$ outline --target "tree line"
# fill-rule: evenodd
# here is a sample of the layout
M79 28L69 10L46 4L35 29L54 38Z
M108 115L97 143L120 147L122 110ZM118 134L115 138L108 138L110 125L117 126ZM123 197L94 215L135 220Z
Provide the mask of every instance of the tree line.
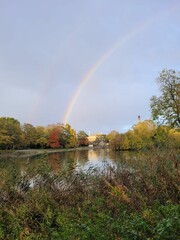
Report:
M19 121L16 119L8 117L0 117L0 149L17 149L40 148L72 148L78 146L87 146L88 144L87 136L88 136L85 132L81 131L76 134L76 132L69 124L63 125L65 124L57 124L49 125L46 127L40 126L34 127L32 124L28 123L21 125Z
M180 133L179 129L168 127L170 126L162 125L157 125L151 120L146 120L142 122L140 122L132 127L132 129L123 134L121 134L115 131L113 131L109 134L108 135L110 148L114 149L115 150L133 150L148 149L152 149L153 147L164 148L179 148L180 144Z
M46 127L40 126L35 127L28 123L21 125L19 121L13 118L5 117L0 117L0 149L19 149L42 148L71 148L89 145L88 135L83 131L76 132L69 124L58 124L50 125ZM154 146L157 147L176 147L180 146L180 132L178 128L173 128L169 126L165 125L157 125L154 121L150 120L145 120L134 125L130 130L123 134L116 131L112 131L108 134L100 134L96 136L96 140L92 143L95 147L103 143L109 143L109 147L115 150L128 150L150 148Z

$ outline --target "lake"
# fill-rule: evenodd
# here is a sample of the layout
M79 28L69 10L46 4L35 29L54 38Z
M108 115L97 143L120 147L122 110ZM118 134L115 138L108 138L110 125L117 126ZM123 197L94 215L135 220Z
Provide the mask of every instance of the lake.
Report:
M40 168L44 167L53 173L68 172L82 172L87 173L95 170L99 172L106 171L107 168L115 168L119 167L121 169L129 169L129 171L138 168L139 159L142 159L145 153L131 152L121 151L123 152L115 152L108 149L91 149L87 150L78 150L66 152L51 153L45 156L41 156L30 158L29 157L25 158L11 158L1 159L1 164L4 168L11 169L11 172L15 170L23 175L26 171L35 172Z

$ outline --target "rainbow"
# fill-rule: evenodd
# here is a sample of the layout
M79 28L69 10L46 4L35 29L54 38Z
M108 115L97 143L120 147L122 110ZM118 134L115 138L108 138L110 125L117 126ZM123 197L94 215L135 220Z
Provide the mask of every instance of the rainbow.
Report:
M85 87L96 72L107 59L117 50L121 48L126 44L132 39L148 27L152 25L152 24L156 22L163 17L173 12L178 10L180 6L177 6L177 4L175 5L165 9L157 14L146 21L140 24L126 33L122 38L118 41L100 57L96 62L88 71L83 77L80 81L70 100L66 109L66 111L63 118L63 122L64 124L68 122L73 109L80 95L80 94L84 87Z
M73 108L76 103L79 96L82 90L87 84L92 77L104 62L118 49L123 46L131 39L145 28L146 24L142 24L129 32L121 39L103 54L89 70L81 80L77 88L71 98L66 111L63 119L63 123L67 123Z
M127 34L119 41L99 58L96 62L88 71L82 79L81 79L79 84L71 98L64 116L63 119L63 123L67 123L74 106L75 105L82 90L88 83L91 78L105 61L113 54L113 52L125 44L130 39L141 31L145 27L143 26L139 26L139 27L134 30L133 30Z
M115 51L120 49L124 46L132 39L148 27L152 25L152 24L156 22L164 16L171 14L174 12L179 10L180 6L180 4L176 4L167 7L159 12L154 16L145 21L146 22L141 23L129 31L121 38L117 41L115 42L111 48L107 49L107 51L101 55L82 78L79 82L78 86L77 87L71 97L70 100L67 105L66 110L63 116L60 120L60 122L67 123L69 120L72 113L72 111L82 91L97 71L103 64ZM35 117L37 117L40 108L48 91L53 87L52 81L56 73L56 69L58 68L58 64L55 60L55 63L50 66L43 79L42 84L40 87L40 92L42 93L35 97L29 115L29 122L35 121ZM70 40L74 33L73 31L72 33L68 38L67 40Z

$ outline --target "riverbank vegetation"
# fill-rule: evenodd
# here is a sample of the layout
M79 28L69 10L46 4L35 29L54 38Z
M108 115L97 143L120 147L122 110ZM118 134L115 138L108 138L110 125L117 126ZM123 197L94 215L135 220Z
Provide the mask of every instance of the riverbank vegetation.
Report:
M160 239L164 240L169 239L179 239L180 225L180 191L179 182L180 176L179 157L180 151L171 149L167 151L157 149L153 151L144 152L138 159L134 160L133 168L124 168L120 165L116 168L109 166L104 172L100 172L96 169L90 169L85 173L73 171L73 162L70 164L69 171L54 172L46 161L39 161L35 168L28 164L25 172L15 167L12 160L12 165L6 165L7 161L0 161L0 168L1 179L0 186L0 239L106 239Z
M21 126L18 120L12 118L6 117L0 117L0 149L3 150L34 149L63 149L81 147L86 147L89 145L88 136L84 131L77 132L68 124L65 125L61 124L50 125L47 127L35 127L30 124L25 124ZM179 128L175 128L165 125L159 125L155 124L152 120L146 120L142 122L141 121L136 124L132 126L132 129L122 134L116 131L111 131L108 135L102 134L96 136L96 140L92 144L95 146L101 146L102 142L104 147L109 143L109 147L115 150L132 150L149 149L153 147L161 147L159 148L173 147L178 148L180 145L180 132Z

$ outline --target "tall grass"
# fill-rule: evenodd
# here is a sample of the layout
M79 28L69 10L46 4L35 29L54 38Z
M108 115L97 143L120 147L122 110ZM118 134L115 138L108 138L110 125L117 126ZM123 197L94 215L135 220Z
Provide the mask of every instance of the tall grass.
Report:
M133 171L127 168L107 166L107 170L103 172L93 169L86 173L72 171L54 173L47 162L39 163L35 169L29 166L28 170L23 172L13 167L7 167L2 161L0 164L0 230L0 239L111 239L179 239L180 225L180 209L179 205L180 197L180 189L179 185L180 175L180 170L179 165L180 157L179 152L174 150L162 151L155 149L152 151L144 152L135 162L133 166Z

